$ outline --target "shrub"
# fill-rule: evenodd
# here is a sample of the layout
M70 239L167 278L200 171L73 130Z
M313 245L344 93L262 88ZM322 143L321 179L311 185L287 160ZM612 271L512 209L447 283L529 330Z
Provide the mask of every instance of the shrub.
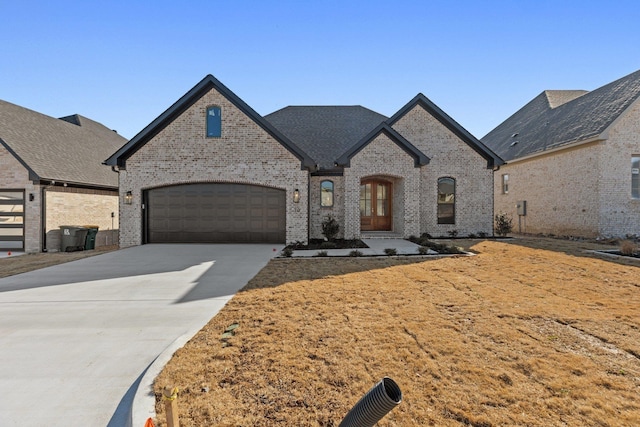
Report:
M460 254L464 253L464 252L463 248L453 245L452 245L448 247L447 246L445 254L446 253L451 254Z
M513 227L513 222L511 216L505 213L499 213L501 214L496 214L495 219L495 232L500 236L505 236L512 231Z
M476 234L472 233L469 233L468 238L470 239L474 239L476 238Z
M293 253L293 249L292 248L287 246L281 251L281 255L284 257L291 257Z
M397 255L397 250L394 248L386 248L385 247L384 252L386 255L391 256Z
M485 238L489 235L486 232L482 231L477 233L479 235L477 236L481 238Z
M457 237L458 233L458 231L454 229L455 230L450 230L447 232L450 237L453 238Z
M321 250L323 251L319 251L313 256L318 257L326 257L328 256L328 252L325 250Z
M350 257L359 257L363 256L363 253L361 251L357 250L352 250L349 254Z
M621 242L620 247L620 253L626 256L631 256L635 254L637 250L637 249L636 245L631 241L629 240L625 240Z
M334 240L337 235L339 231L339 225L336 219L330 214L322 221L321 227L322 225L322 233L326 238L326 239L330 241Z
M418 253L422 255L428 255L429 253L429 248L425 246L420 246L418 249Z
M426 238L427 239L432 239L432 237L429 233L425 232L426 233L422 233L420 237L424 239Z

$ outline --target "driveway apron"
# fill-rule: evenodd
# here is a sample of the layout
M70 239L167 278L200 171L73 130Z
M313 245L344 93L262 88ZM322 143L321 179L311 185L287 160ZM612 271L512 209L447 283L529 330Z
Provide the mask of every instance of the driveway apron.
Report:
M178 337L197 332L282 248L271 245L147 245L120 250L23 274L0 279L0 426L126 426L130 402L125 397L154 359Z

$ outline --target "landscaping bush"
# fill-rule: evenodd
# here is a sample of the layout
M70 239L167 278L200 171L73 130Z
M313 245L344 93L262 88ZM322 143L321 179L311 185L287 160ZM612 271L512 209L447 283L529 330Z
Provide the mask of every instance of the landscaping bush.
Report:
M501 214L496 214L495 219L495 233L500 236L506 236L507 234L512 232L513 228L513 222L511 216L505 213L499 213Z
M477 233L479 238L484 238L488 237L488 234L486 232L482 231Z
M322 233L328 241L334 240L337 235L339 231L339 225L336 219L330 214L322 221L321 227L322 225Z
M293 249L291 247L287 246L281 252L281 256L286 257L291 257L293 253Z
M635 255L638 249L634 242L633 242L629 240L625 240L621 242L620 247L620 252L622 255L629 256Z
M363 253L361 251L357 250L354 250L349 253L350 258L351 257L359 257L363 256Z
M318 257L326 257L328 256L328 252L325 250L321 251L319 251L313 256Z
M454 238L456 238L458 234L458 231L454 229L455 230L450 230L447 232L449 236L449 237Z
M425 246L420 246L418 249L418 253L422 255L428 255L429 253L429 248Z
M386 255L391 256L397 255L397 250L394 248L386 248L385 247L384 252Z

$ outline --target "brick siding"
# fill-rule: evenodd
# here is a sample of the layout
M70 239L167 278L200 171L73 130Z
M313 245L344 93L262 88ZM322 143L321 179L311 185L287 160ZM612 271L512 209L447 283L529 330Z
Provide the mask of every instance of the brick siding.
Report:
M118 193L113 191L83 189L57 186L48 188L46 192L46 248L50 251L60 250L60 225L97 225L101 231L96 238L96 246L116 244L115 235L111 232L118 229ZM113 211L114 217L110 217Z
M421 168L420 177L420 222L420 233L426 232L434 236L447 236L448 231L457 230L460 236L482 232L493 235L493 171L487 168L487 161L472 148L459 138L421 107L417 105L393 125L394 129L430 158L430 163ZM455 224L437 224L437 180L442 177L450 177L456 180L455 209Z
M259 185L286 190L286 242L302 241L306 242L308 238L308 178L307 171L301 170L301 162L290 152L216 90L212 89L155 136L127 160L127 168L120 173L120 196L131 190L134 196L132 205L120 204L121 222L120 243L122 247L142 244L142 212L141 199L144 190L176 184L211 182L228 182ZM218 138L205 138L206 108L213 105L220 106L222 111L222 136ZM294 203L292 195L295 188L300 191L301 203Z
M392 183L393 217L393 231L405 237L419 234L420 218L419 198L415 196L420 194L420 169L414 166L414 159L385 135L381 134L372 141L351 159L350 166L344 170L345 191L344 198L345 225L345 238L360 238L360 183L365 178L373 177L384 178Z
M504 165L494 177L495 212L506 212L514 217L514 230L530 233L537 233L584 237L624 237L628 234L640 235L640 200L631 199L631 157L640 153L640 103L636 102L611 126L606 135L607 139L588 143ZM516 201L527 200L527 216L517 217ZM502 174L509 174L509 194L502 194Z

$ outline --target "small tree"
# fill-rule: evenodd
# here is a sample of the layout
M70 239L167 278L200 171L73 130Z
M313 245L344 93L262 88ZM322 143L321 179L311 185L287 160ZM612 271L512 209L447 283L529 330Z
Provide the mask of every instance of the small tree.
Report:
M495 233L500 236L506 236L507 234L512 232L513 226L512 217L505 213L499 213L501 214L496 214L495 219Z
M322 233L328 241L334 240L337 235L339 231L339 225L336 219L330 214L326 216L321 225L322 227Z

